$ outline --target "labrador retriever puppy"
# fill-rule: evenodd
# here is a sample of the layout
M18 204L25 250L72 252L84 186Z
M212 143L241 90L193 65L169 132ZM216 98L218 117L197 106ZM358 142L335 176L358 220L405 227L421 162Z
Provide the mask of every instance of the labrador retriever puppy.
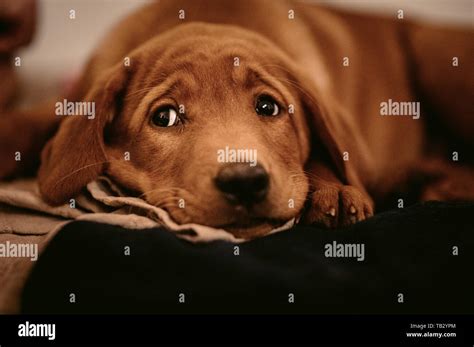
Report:
M7 134L10 150L21 147L31 160L43 146L38 177L41 194L48 203L58 205L77 195L87 183L104 174L135 195L167 210L178 223L191 222L225 228L242 238L264 234L275 226L295 217L306 223L335 228L361 221L373 215L376 202L390 201L389 197L417 182L417 197L422 200L474 200L472 161L469 157L474 138L471 103L473 33L467 30L443 29L412 23L394 14L390 19L351 14L303 2L254 0L228 1L206 0L182 1L155 1L132 14L112 30L98 46L74 91L58 99L94 103L94 117L56 115L52 105L34 112L10 115L8 119L18 129L25 127L26 134L20 142ZM5 177L21 170L9 154L2 153L8 162L1 174Z

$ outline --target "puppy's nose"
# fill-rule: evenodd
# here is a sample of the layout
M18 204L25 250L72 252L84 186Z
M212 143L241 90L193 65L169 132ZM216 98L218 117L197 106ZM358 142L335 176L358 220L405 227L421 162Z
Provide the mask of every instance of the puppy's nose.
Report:
M247 163L231 163L233 164L228 164L221 169L215 179L215 183L218 188L226 197L231 203L249 205L259 202L264 199L267 193L269 184L269 177L266 171L261 165L251 166Z

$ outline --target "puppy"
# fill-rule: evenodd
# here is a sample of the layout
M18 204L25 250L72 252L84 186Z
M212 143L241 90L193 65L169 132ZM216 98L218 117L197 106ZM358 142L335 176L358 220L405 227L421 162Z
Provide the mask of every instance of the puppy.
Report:
M58 205L77 195L87 183L104 173L133 194L167 210L178 223L192 222L224 228L242 237L265 233L288 219L299 216L304 223L336 227L350 225L374 215L374 200L382 202L415 179L418 184L418 199L474 199L473 175L468 150L473 146L474 126L469 108L472 94L472 33L468 31L440 29L415 24L395 18L386 19L350 14L300 2L255 0L233 1L157 1L132 14L111 31L94 53L69 100L95 103L95 117L74 116L58 117L51 108L8 118L18 126L38 122L33 138L48 138L54 132L42 151L38 177L41 194L48 203ZM394 115L394 103L410 102L412 113ZM32 159L40 146L36 139L35 145L22 143L24 149ZM20 169L12 163L1 175L8 176ZM4 153L6 160L12 161L12 154Z

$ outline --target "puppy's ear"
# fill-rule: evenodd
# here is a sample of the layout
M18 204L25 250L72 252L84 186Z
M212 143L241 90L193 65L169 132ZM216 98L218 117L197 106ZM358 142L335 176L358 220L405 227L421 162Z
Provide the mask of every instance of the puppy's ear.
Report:
M346 111L340 107L339 103L331 97L330 93L323 93L319 91L316 83L295 68L296 79L295 83L299 86L300 93L300 99L304 109L304 119L310 132L310 136L312 140L311 147L311 152L308 160L330 160L333 167L342 183L356 186L363 189L361 178L371 170L372 164L370 160L368 148L367 149L364 140L357 137L358 132L358 126ZM324 153L317 152L323 148Z
M38 174L38 181L40 192L44 200L53 205L58 205L77 195L84 186L102 173L107 160L104 148L103 133L106 125L120 110L118 109L128 80L129 70L121 64L105 72L101 78L96 81L82 102L94 103L95 111L95 116L81 115L67 115L65 120L63 120L55 136L50 140L42 151L40 168Z

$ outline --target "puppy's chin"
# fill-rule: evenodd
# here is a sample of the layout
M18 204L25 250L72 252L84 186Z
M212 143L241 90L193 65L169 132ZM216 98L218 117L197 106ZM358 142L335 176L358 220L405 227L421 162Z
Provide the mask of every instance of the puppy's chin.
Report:
M204 220L198 216L193 217L187 214L182 213L182 210L171 209L166 209L172 218L179 224L194 223L208 226L219 229L225 230L238 238L247 239L251 239L263 236L271 232L272 230L285 224L286 220L280 220L264 218L254 218L244 217L240 218L233 216L221 219L219 222L212 218Z

